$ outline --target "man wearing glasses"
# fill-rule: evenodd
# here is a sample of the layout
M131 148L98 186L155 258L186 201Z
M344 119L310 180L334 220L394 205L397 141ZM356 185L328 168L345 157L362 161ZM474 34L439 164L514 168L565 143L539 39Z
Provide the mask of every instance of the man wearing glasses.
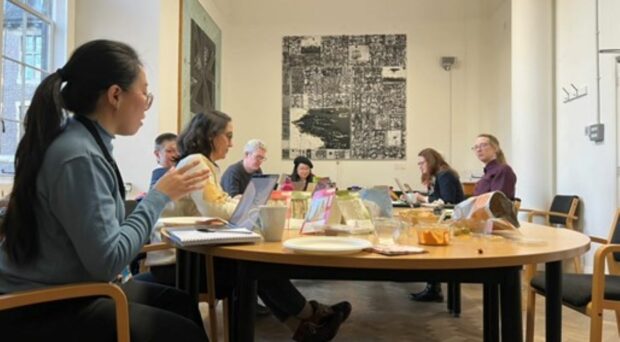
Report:
M225 191L232 197L243 194L253 175L262 174L261 165L266 159L266 153L267 151L264 143L260 140L256 139L252 139L247 142L244 148L244 158L238 162L229 166L224 173L221 179L221 185L224 191Z
M266 159L266 146L261 140L255 139L251 139L246 144L244 148L244 158L238 162L229 166L224 173L221 179L221 183L222 189L228 193L232 197L243 194L251 179L255 175L262 174L261 165ZM257 303L256 314L260 316L270 315L270 310L265 306Z

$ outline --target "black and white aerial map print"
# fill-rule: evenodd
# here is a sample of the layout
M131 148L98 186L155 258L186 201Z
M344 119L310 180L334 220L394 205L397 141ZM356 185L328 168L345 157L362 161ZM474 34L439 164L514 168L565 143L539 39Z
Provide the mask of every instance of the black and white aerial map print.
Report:
M283 78L282 155L284 159L292 159L301 154L315 160L396 160L405 159L406 143L406 34L388 35L290 36L283 37Z

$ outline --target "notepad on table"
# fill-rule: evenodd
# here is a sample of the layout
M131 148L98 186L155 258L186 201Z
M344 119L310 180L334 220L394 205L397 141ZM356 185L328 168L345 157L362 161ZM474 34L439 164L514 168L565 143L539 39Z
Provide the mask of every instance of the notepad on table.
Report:
M167 234L172 242L180 246L205 245L247 243L257 242L261 240L261 236L258 234L244 228L235 228L222 230L212 229L168 229Z

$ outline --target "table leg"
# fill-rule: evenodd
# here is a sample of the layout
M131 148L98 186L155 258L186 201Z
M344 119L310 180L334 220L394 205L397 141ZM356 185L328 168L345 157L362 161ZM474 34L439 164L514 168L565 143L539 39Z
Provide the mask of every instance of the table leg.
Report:
M501 329L502 341L512 341L523 342L523 333L521 307L521 292L520 269L515 269L508 272L502 281L500 286L501 306Z
M461 283L457 282L452 284L453 287L452 292L452 296L453 298L452 303L452 307L453 311L452 312L454 317L459 317L461 312Z
M256 312L257 290L257 282L251 275L248 269L248 265L243 262L238 262L237 267L237 278L230 312L229 319L229 330L231 341L239 341L243 342L248 341L254 341L254 332Z
M562 316L562 280L561 276L562 262L560 261L546 263L545 274L545 280L546 292L545 296L546 308L546 341L550 342L554 341L558 342L562 340L561 336Z
M199 277L197 276L199 273L199 262L201 255L194 253L177 249L176 283L176 287L181 290L187 292L194 301L198 302L199 286Z
M499 341L499 326L498 303L498 285L495 283L483 283L483 322L484 342Z

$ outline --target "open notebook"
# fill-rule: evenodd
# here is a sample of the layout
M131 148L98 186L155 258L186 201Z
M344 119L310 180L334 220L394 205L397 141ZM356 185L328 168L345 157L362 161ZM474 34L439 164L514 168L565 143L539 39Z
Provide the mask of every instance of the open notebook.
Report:
M165 233L174 244L181 246L203 245L218 244L247 243L257 242L261 240L261 236L258 234L243 228L238 228L228 229L224 231L220 231L213 229L206 229L200 228L196 229L178 228L168 228Z

